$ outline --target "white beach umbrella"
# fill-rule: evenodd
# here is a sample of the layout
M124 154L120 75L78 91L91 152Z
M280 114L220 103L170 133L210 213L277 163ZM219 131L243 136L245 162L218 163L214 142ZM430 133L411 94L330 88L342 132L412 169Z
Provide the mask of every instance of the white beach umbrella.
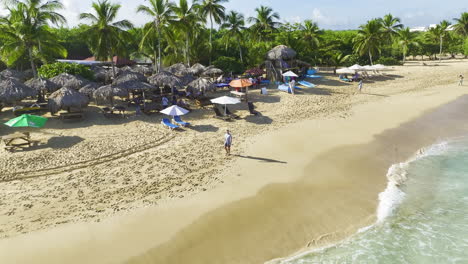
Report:
M237 104L241 102L240 99L232 97L227 96L223 96L211 100L212 103L217 104L221 104L225 105L225 115L227 110L226 104Z
M363 70L363 67L357 64L354 65L350 67L349 68L349 69L357 71L362 70Z
M179 116L187 114L189 111L183 108L176 105L174 105L159 111L162 113L171 116Z
M352 70L348 68L342 68L337 70L336 69L336 73L341 74L354 74L355 72L355 70Z
M364 67L363 65L363 70L368 71L372 71L376 70L374 66L366 65Z
M388 70L388 69L385 65L379 64L377 64L373 66L374 68L374 70Z
M287 77L297 77L299 76L294 73L295 72L289 71L288 71L282 74L284 75L282 76Z

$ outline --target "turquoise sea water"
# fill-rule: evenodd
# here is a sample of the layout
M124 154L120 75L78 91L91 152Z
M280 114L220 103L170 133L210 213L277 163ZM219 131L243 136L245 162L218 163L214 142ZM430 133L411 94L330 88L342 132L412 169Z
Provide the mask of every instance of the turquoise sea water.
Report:
M350 238L331 247L298 256L281 262L291 264L320 263L400 263L423 264L468 263L468 138L462 138L435 145L429 148L422 154L408 163L394 165L389 171L389 185L386 191L380 195L380 205L377 213L378 219L376 224L359 232Z

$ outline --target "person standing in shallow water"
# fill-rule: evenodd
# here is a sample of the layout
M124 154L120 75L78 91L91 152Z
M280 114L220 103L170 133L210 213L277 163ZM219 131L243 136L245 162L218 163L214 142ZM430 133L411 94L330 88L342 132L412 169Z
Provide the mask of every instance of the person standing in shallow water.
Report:
M232 142L232 135L231 135L229 130L226 130L226 134L224 136L224 147L226 151L226 156L229 156L230 154L230 150Z

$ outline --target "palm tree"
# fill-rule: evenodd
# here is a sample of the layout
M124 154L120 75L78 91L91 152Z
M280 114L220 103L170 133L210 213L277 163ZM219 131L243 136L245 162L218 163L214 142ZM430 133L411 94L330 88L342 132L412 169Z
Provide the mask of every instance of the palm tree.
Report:
M391 41L393 38L398 36L398 30L402 29L403 28L403 24L401 24L401 20L397 17L393 17L393 15L392 14L388 14L381 18L379 20L382 25L384 33L384 35L388 37L388 41Z
M349 59L350 55L344 55L344 54L340 52L337 52L333 54L332 55L330 58L330 62L334 68L334 74L336 74L336 71L337 67L341 66Z
M442 58L443 46L444 39L447 38L448 34L447 28L452 24L446 20L442 20L436 27L435 33L439 36L440 44L439 60L440 62Z
M410 46L418 46L419 44L417 40L416 41L416 36L408 27L399 31L398 32L398 37L397 35L398 40L398 44L402 47L403 57L403 63L405 63L406 57L407 52Z
M463 12L465 13L462 13L460 18L454 18L454 19L457 23L453 26L455 32L466 38L467 36L468 38L468 12Z
M123 20L115 22L116 17L121 5L111 3L107 0L101 0L97 2L93 2L92 6L96 15L89 13L81 13L78 18L89 20L92 24L86 33L94 55L97 60L110 60L113 71L113 76L115 79L115 64L112 57L121 53L125 53L123 50L128 39L129 35L125 30L133 27L132 23L127 20Z
M384 30L383 32L383 27L380 21L376 19L371 20L367 22L369 23L360 26L358 33L354 39L354 47L357 52L362 56L367 53L369 57L371 65L373 64L373 54L380 53L381 43L382 45Z
M242 35L242 31L246 29L245 24L245 20L243 15L235 11L231 11L226 17L226 18L225 22L221 25L221 29L225 29L226 31L224 34L223 38L226 44L226 48L227 48L229 44L231 39L235 39L237 43L239 50L240 59L243 64L242 48L241 47Z
M303 40L311 47L309 48L316 48L319 46L320 40L319 42L320 36L324 33L319 28L317 24L311 20L305 20L303 26L302 24L298 27L301 31Z
M174 18L173 15L173 10L174 4L166 0L149 0L149 6L141 5L138 6L137 11L138 13L142 13L151 16L153 20L152 22L148 23L144 26L144 34L141 40L140 45L140 50L144 46L146 42L152 41L154 35L156 35L157 40L157 57L154 53L154 71L159 72L161 68L161 33L162 29L170 23L171 23ZM154 49L155 54L156 53L156 49Z
M175 21L175 25L177 29L185 34L185 56L187 65L190 65L190 39L192 31L195 26L201 19L195 10L199 9L199 5L197 0L194 0L190 6L186 0L179 0L179 5L172 7L176 18Z
M37 58L46 61L46 54L58 54L65 57L67 53L65 49L58 42L55 36L48 30L49 24L60 25L66 22L66 19L56 11L63 8L62 2L56 0L52 0L45 2L41 0L26 0L24 1L14 0L4 1L6 4L6 8L9 12L9 16L0 18L0 39L3 43L0 49L3 58L6 58L6 62L10 65L14 63L26 54L29 58L34 77L37 78L37 72L35 60Z
M274 20L280 20L280 16L277 12L273 12L272 8L265 6L261 6L255 9L257 14L256 17L252 17L248 18L248 22L253 24L250 29L252 30L253 38L258 40L263 41L267 40L269 34L277 30L281 23Z
M208 19L209 16L210 22L210 38L209 36L210 50L209 62L211 65L212 45L212 39L213 23L213 19L217 24L221 24L225 17L225 7L221 4L226 2L227 4L228 0L205 0L201 3L200 7L201 15L206 18Z

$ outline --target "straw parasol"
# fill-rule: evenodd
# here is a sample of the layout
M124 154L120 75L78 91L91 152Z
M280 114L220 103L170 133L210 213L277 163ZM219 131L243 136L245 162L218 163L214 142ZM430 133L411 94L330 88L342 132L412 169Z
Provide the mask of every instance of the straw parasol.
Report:
M117 85L128 81L132 81L147 82L147 78L142 74L131 70L122 70L113 82L113 84Z
M112 105L113 103L113 97L117 96L118 97L127 97L128 95L128 90L122 87L110 85L106 85L99 88L93 92L93 96L96 100L105 101L110 101Z
M190 69L192 73L193 74L198 75L205 71L206 69L206 67L199 63L197 63L193 65Z
M213 83L206 79L202 78L199 78L193 81L188 84L187 89L194 91L194 90L199 91L203 93L207 91L214 90L216 87Z
M64 87L65 86L69 88L79 89L89 83L90 81L82 77L77 75L73 75L66 73L62 73L52 78L49 80L60 87Z
M98 81L102 82L106 81L107 77L107 70L102 67L98 66L93 66L92 68L91 66L91 71L93 71L95 79Z
M181 88L182 86L182 82L181 78L169 72L166 71L162 71L149 77L148 80L149 83L158 86L165 86Z
M144 75L151 75L153 73L153 69L150 67L137 65L133 67L132 70L136 72L140 73Z
M197 78L192 75L186 75L181 77L180 76L181 82L181 83L183 86L187 86L188 84L196 79Z
M13 69L6 69L0 72L0 79L14 78L22 81L26 79L27 79L27 75L25 73L18 71L17 71Z
M348 68L355 71L359 71L364 70L364 67L361 66L357 64L354 65L352 65L352 66Z
M28 97L37 95L37 91L29 87L15 79L10 78L0 81L0 103L7 104L14 103Z
M85 95L71 88L63 87L50 95L49 97L48 106L51 113L55 113L62 109L69 111L71 108L80 109L87 106L89 102L89 98Z
M202 75L207 76L218 75L222 75L223 73L224 72L220 69L216 68L211 68L207 70L205 70L202 74Z
M93 96L94 91L98 89L100 86L99 84L94 82L91 82L81 88L80 90L79 88L79 92L86 95L90 98Z
M279 45L274 48L267 53L266 58L269 60L290 60L295 58L297 54L294 50L284 45Z
M190 68L188 68L182 63L179 63L172 65L165 70L174 74L181 76L186 75L191 73L191 72Z
M34 78L25 82L24 84L33 89L39 92L40 91L49 92L53 92L60 88L59 86L47 79L38 78Z
M131 81L122 82L114 86L120 89L124 89L128 91L135 90L155 90L156 88L156 87L150 84L136 80L129 80Z

